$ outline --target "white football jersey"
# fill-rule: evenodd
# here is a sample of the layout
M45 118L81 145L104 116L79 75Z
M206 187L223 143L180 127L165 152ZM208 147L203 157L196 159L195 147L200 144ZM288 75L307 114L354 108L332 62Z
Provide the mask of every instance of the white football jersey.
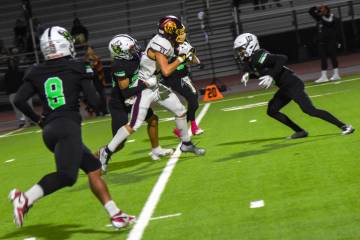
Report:
M150 48L163 54L169 58L170 57L174 55L174 49L169 40L168 40L158 34L152 38L148 44L144 53L141 58L140 65L139 75L139 79L146 81L146 80L156 76L156 77L160 76L160 68L157 64L155 60L150 59L147 54L147 53Z

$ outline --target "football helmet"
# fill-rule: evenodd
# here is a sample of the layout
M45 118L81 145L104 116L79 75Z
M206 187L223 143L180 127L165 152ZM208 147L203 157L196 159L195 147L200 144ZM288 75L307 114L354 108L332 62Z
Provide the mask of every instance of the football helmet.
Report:
M181 44L185 41L186 37L186 30L185 26L181 23L181 20L177 17L172 15L168 15L160 19L158 26L158 31L160 35L161 35L170 41L174 44Z
M112 57L115 58L129 60L133 59L135 55L136 56L139 57L139 56L141 49L137 43L137 40L126 34L120 34L115 36L114 36L110 42L109 43L108 48Z
M255 51L259 49L259 43L257 37L253 34L249 33L245 33L240 35L235 39L234 44L234 49L236 57L240 59L242 62L245 58L249 58Z
M70 33L64 28L57 26L52 26L54 27L47 28L42 35L40 39L40 49L44 56L45 60L55 59L67 56L75 57L74 41Z

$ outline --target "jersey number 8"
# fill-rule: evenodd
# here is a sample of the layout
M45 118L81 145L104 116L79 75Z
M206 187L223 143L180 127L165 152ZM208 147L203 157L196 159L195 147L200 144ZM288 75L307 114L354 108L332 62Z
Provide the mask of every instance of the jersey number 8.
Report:
M58 77L50 77L52 78L48 78L44 84L45 92L46 94L49 107L53 110L65 104L65 99L63 91L63 84L62 80Z

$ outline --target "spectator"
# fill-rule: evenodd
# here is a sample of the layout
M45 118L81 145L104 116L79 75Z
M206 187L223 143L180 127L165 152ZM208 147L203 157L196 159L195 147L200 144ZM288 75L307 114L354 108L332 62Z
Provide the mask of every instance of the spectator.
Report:
M22 85L23 81L22 81L24 74L18 67L18 65L17 60L13 57L9 57L8 60L8 69L6 72L4 77L5 85L6 92L9 97L9 100L15 113L16 117L17 124L19 128L26 126L30 126L31 125L31 121L21 112L15 107L14 103L14 99L17 91L20 87ZM32 107L32 102L30 98L29 103Z
M266 4L268 0L254 0L253 2L254 6L254 10L259 10L261 8L263 11L265 8L265 4Z
M319 54L321 58L321 77L314 82L320 83L329 81L327 74L328 65L327 60L328 56L331 60L333 68L333 74L330 80L341 80L339 73L338 66L337 53L337 49L339 45L337 38L338 32L339 22L338 18L334 16L335 15L330 12L330 8L326 5L322 5L318 6L315 6L309 9L309 14L314 18L317 23L318 37L318 44Z
M27 34L28 36L27 26L24 20L20 18L19 17L16 21L14 29L14 43L15 45L20 51L21 52L25 51L27 48Z
M78 17L73 20L73 26L71 30L71 34L75 40L75 44L83 44L87 43L88 39L88 31L86 27L82 25Z

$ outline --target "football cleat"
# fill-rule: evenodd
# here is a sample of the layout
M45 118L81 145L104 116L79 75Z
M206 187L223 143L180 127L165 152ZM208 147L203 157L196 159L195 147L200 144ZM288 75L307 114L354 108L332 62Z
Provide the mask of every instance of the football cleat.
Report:
M341 76L340 78L339 74L335 74L329 79L332 81L334 81L341 80Z
M105 149L107 148L105 147L101 147L103 148L100 148L97 155L98 155L101 165L101 169L103 173L106 173L107 169L108 163L111 157L110 154L107 153Z
M183 152L190 152L195 154L196 155L201 155L199 156L205 155L205 151L206 152L204 148L199 148L195 146L195 145L191 143L190 145L185 145L183 142L181 146L180 145L180 150Z
M150 156L152 160L157 161L155 160L160 160L161 157L168 156L174 153L174 149L164 149L162 148L158 151L154 151L156 152L152 151L149 153L149 157Z
M205 132L204 131L204 130L200 128L196 127L198 128L192 128L191 130L193 135L200 135Z
M330 81L329 80L327 76L321 76L320 78L313 82L318 83L322 83Z
M304 129L303 131L296 132L287 138L292 139L304 138L308 136L308 131L307 133Z
M9 194L9 198L13 205L13 213L14 223L18 226L16 227L21 227L23 226L24 218L25 214L28 212L29 208L28 204L28 200L24 193L16 189L13 189Z
M113 226L114 227L118 229L124 228L135 223L136 221L136 217L134 216L129 215L121 211L120 211L112 217L111 218L111 222Z
M340 129L342 129L342 133L340 134L344 135L347 135L352 133L356 130L350 125L345 125Z

